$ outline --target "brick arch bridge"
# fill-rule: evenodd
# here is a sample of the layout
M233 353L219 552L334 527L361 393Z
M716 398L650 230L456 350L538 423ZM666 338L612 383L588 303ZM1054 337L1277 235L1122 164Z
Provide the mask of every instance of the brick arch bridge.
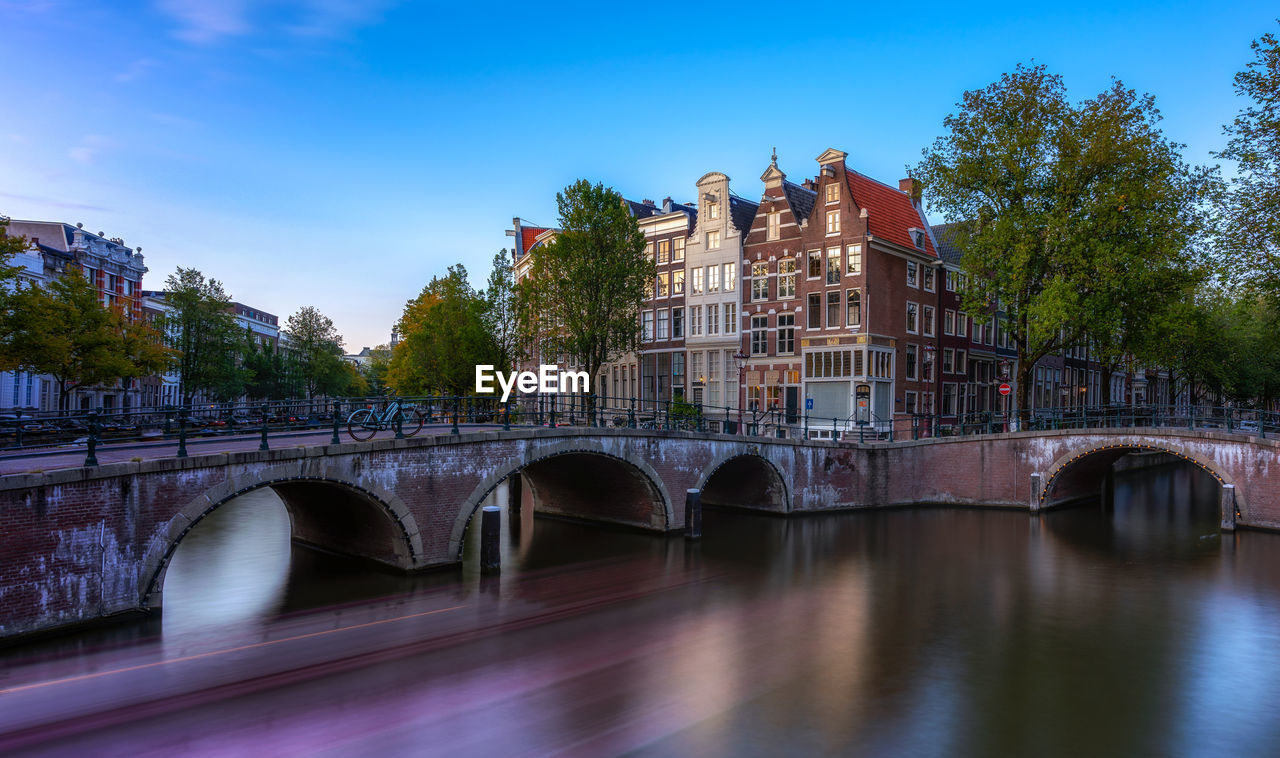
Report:
M203 518L236 496L270 486L284 501L297 540L409 572L458 563L466 526L487 494L517 474L532 494L536 510L670 533L684 530L684 491L698 488L707 502L787 514L854 508L932 504L1003 506L1037 511L1097 492L1101 478L1116 458L1133 451L1165 451L1207 469L1224 487L1223 525L1280 528L1280 488L1273 486L1270 466L1280 466L1280 443L1215 432L1141 429L1034 432L862 445L642 430L561 428L479 433L162 459L0 477L0 638L134 610L160 608L165 572L177 545Z

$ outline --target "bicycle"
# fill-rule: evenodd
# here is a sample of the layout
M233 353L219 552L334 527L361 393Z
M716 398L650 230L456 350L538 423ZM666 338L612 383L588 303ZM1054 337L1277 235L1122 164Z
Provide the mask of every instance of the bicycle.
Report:
M425 415L414 407L412 418L406 415L404 408L399 400L392 400L381 413L370 407L358 409L349 415L346 423L348 435L355 441L364 441L372 438L377 432L395 428L398 421L404 437L412 437L422 429Z

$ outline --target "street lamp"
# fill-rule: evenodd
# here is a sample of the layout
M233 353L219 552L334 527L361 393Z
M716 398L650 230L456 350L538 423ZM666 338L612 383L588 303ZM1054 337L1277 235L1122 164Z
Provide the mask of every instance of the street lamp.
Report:
M733 356L738 369L739 379L738 387L740 395L738 399L737 419L738 433L743 435L742 420L742 401L741 392L745 392L745 386L744 381L746 364L749 356L740 349Z

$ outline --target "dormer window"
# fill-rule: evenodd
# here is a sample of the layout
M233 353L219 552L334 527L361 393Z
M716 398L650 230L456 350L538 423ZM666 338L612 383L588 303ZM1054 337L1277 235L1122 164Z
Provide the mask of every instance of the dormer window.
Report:
M914 246L920 249L925 249L925 234L923 230L918 228L913 228L909 230Z

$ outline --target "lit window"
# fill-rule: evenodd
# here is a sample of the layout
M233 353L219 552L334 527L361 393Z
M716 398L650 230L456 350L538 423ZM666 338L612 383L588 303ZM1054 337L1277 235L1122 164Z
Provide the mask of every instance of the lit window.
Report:
M714 293L719 292L719 280L720 268L716 265L711 265L706 268L707 293Z
M726 302L724 305L724 334L737 334L737 313L736 308L737 304L733 302Z
M796 262L794 258L790 258L779 261L778 266L778 299L789 299L795 297L796 289L796 278L795 274Z
M718 304L711 304L706 306L706 332L708 336L719 334L719 308Z
M703 267L697 267L692 269L692 274L691 293L695 295L702 294L703 292Z
M752 264L752 300L764 300L768 299L768 263L760 262Z
M731 262L723 264L724 272L724 280L723 278L724 291L729 292L736 291L736 263Z
M670 240L662 240L657 242L657 264L665 264L669 262L670 254Z
M686 239L683 237L679 237L674 240L674 246L672 256L672 262L678 262L683 261L685 257L685 253Z
M827 184L825 188L825 202L830 203L837 202L839 199L839 187L838 183L833 181Z
M719 249L720 247L720 231L711 231L706 234L706 249L710 250Z
M657 275L657 297L667 297L669 294L669 272L664 272Z
M685 279L686 273L684 269L678 269L670 273L672 274L672 295L680 295L684 293L685 285Z
M827 234L836 234L840 232L840 212L837 210L827 212L826 217L826 230Z

